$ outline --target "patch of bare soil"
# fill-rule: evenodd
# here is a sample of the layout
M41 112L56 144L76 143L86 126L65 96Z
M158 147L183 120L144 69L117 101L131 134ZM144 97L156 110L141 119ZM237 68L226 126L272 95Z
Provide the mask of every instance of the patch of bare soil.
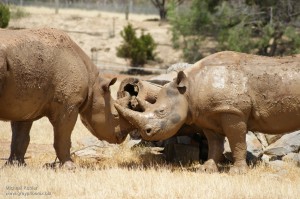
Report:
M53 147L53 145L49 144L42 144L30 143L26 152L25 159L25 161L29 162L28 161L29 159L37 157L49 155L47 156L53 156L54 159L55 157L55 153ZM11 142L7 140L1 139L0 140L0 167L4 165L8 158L10 153L10 146Z
M132 24L139 34L142 30L146 33L150 33L158 45L156 51L158 59L162 61L152 63L147 67L165 68L174 63L181 62L181 52L173 49L171 41L171 34L169 30L170 26L168 23L162 23L158 21L148 20L147 19L159 18L155 15L144 15L130 14L129 20L125 20L125 14L103 12L95 10L64 9L60 9L58 14L52 9L41 7L24 7L26 12L30 13L30 16L15 20L11 20L8 28L16 29L23 28L32 28L51 27L60 29L66 31L71 37L88 55L92 57L91 49L96 49L98 53L94 54L93 58L98 60L96 62L99 67L114 66L129 66L129 61L116 56L116 48L121 44L123 40L120 33L128 23Z

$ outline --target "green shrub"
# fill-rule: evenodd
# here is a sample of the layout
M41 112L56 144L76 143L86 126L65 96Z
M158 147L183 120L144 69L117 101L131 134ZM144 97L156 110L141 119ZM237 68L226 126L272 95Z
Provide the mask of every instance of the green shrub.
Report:
M118 48L117 46L117 56L130 59L132 67L133 66L143 66L147 61L148 60L155 60L155 55L154 51L157 45L154 41L154 40L150 34L144 34L144 31L139 38L136 36L136 32L130 23L129 25L125 26L123 30L120 34L124 41L123 42Z
M182 49L184 58L188 62L192 63L197 59L202 58L197 49L203 49L210 53L225 50L230 50L248 53L251 53L268 56L277 56L288 55L296 53L300 53L300 28L295 25L299 22L300 0L281 1L275 0L268 0L264 1L258 0L243 0L239 1L233 0L192 0L189 10L183 12L175 9L176 7L170 3L169 19L171 26L173 47L178 49ZM216 46L207 48L205 41L214 41Z
M251 49L252 50L256 47L256 43L258 43L253 39L251 39L252 31L251 27L247 26L246 25L245 27L243 23L241 23L229 29L223 29L219 35L218 39L219 43L220 44L218 46L220 50L229 50L233 51L251 53Z
M0 28L6 28L8 26L10 18L10 14L9 7L1 3L0 4Z
M284 36L285 34L286 38L287 41L286 42L287 44L285 48L291 47L290 48L289 50L293 53L291 54L299 54L300 52L300 38L299 34L300 35L295 29L296 28L291 27L287 27L285 30Z

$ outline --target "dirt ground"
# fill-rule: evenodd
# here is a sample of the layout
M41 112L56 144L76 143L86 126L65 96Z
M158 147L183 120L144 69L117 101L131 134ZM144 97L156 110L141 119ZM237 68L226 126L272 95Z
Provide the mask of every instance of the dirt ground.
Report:
M97 54L97 65L101 67L109 65L118 66L124 66L129 65L129 61L116 56L116 47L120 45L123 39L121 38L120 33L127 24L131 23L138 32L139 35L142 29L146 33L150 33L158 45L156 51L159 62L152 63L146 67L165 68L171 64L176 63L181 61L181 52L173 49L171 45L171 34L169 31L170 25L166 23L162 23L152 19L158 19L159 15L144 15L130 14L128 22L125 18L125 14L121 13L116 13L102 12L94 10L64 9L60 9L58 14L54 14L56 10L42 7L24 7L24 11L29 13L31 15L15 20L11 20L8 28L16 29L23 28L32 28L51 27L60 29L66 31L77 44L90 56L92 56L91 51L92 48L99 50Z

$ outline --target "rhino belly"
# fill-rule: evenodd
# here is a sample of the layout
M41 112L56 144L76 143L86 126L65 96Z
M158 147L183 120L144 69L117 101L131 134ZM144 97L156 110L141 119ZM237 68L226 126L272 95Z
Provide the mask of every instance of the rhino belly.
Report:
M42 117L45 112L50 99L51 99L51 89L41 88L34 88L36 87L28 88L23 88L22 90L14 88L14 86L5 86L5 87L0 94L0 120L7 120L18 121L36 119L34 118Z
M300 103L295 102L288 100L283 100L281 101L275 101L263 104L260 104L260 106L253 109L253 112L249 119L248 124L248 128L253 131L257 131L269 134L277 134L286 133L300 129Z

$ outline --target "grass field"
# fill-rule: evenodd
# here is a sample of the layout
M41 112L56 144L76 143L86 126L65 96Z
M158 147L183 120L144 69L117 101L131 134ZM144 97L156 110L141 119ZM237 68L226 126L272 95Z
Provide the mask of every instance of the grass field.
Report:
M46 198L254 198L299 198L300 192L300 168L291 163L279 168L268 167L261 165L256 168L252 169L245 175L230 175L226 173L221 173L209 174L193 172L187 167L166 164L160 156L156 156L150 152L148 148L137 148L133 150L129 149L125 143L116 147L112 147L105 149L110 151L111 158L104 158L99 160L91 159L75 158L75 162L79 165L78 169L74 171L46 169L42 167L46 163L53 162L55 158L54 150L52 146L52 128L46 118L44 118L34 123L31 135L31 143L27 155L27 167L3 167L0 171L0 198L35 198L39 197ZM10 129L8 123L1 122L1 133L0 137L1 145L0 154L2 166L4 163L9 154ZM90 136L79 120L73 132L72 140L73 146L72 150L80 148L78 141L84 137ZM31 194L43 194L41 195L30 195Z

